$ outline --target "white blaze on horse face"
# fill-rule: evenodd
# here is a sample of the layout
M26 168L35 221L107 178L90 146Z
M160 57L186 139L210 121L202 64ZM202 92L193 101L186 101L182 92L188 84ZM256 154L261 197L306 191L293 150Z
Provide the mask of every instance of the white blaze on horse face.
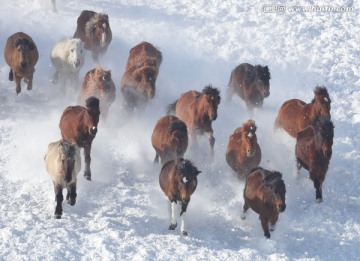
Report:
M104 30L102 34L101 43L100 42L101 47L105 47L106 43L106 31L105 33L106 29L106 23L102 23L104 24L102 26Z
M184 184L185 182L185 185L188 181L185 175L182 180Z
M325 97L324 96L324 101L328 103L330 101Z
M253 134L254 133L250 132L249 131L248 136L251 140L253 136Z

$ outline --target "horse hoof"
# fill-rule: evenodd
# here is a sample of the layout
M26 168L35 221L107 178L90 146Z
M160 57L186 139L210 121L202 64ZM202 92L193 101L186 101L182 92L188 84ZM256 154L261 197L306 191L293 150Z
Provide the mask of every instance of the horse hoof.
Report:
M55 214L54 218L55 216L55 219L61 219L61 214Z
M188 233L185 231L183 231L182 234L184 236L188 236Z
M76 202L76 200L75 199L71 199L66 202L71 206L74 206Z
M86 180L92 181L91 180L91 175L87 175L85 174L84 176Z
M170 230L175 230L176 226L177 228L177 223L173 224L170 224L169 229Z
M246 215L244 214L242 214L241 217L242 220L245 220L246 219Z
M323 199L321 198L317 198L316 201L316 203L322 203L323 201Z

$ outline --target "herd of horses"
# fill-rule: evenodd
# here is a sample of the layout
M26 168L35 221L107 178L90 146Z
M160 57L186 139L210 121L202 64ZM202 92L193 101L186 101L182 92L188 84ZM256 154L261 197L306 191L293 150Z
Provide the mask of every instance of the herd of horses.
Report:
M178 201L181 209L181 234L186 235L184 216L191 197L197 186L197 177L200 172L189 159L183 159L190 143L197 144L197 136L208 135L211 156L214 156L215 138L213 134L212 122L217 119L217 111L221 101L220 90L209 84L201 90L190 90L181 94L178 99L167 107L167 114L157 121L152 132L151 140L155 153L154 163L162 162L159 177L160 187L169 201L170 231L176 228L176 206ZM73 206L76 201L76 180L81 168L80 148L84 149L84 177L90 181L92 176L90 167L92 142L96 136L100 117L105 121L111 105L115 99L115 85L111 77L111 71L98 66L86 73L78 99L79 105L65 108L59 122L61 137L59 141L50 143L45 158L46 169L53 181L56 201L55 218L62 218L63 189L67 189L66 201ZM316 202L322 202L322 187L331 158L334 133L334 126L330 117L331 101L326 88L318 86L314 89L314 97L310 104L296 98L283 103L274 124L274 130L281 128L296 140L295 151L298 173L302 167L307 170L316 190ZM279 213L285 211L286 206L285 199L286 187L281 172L267 170L260 167L262 155L256 132L257 128L254 119L250 119L238 128L229 137L225 158L230 168L234 171L241 182L245 181L243 215L250 208L259 215L265 237L270 239L270 231L274 229ZM54 46L51 57L55 69L54 82L60 78L63 86L69 78L72 85L78 85L78 73L84 62L84 50L91 51L94 62L98 63L101 56L105 52L112 39L109 17L105 14L85 10L78 16L76 31L73 38L60 41ZM162 60L162 53L150 43L142 42L131 48L120 86L125 109L130 112L135 109L142 110L148 101L155 96L157 78ZM242 99L251 115L254 108L262 109L264 101L270 94L270 72L268 66L254 65L244 63L237 66L231 73L227 91L228 102L235 93ZM4 52L5 59L10 68L9 81L15 80L17 95L21 90L20 82L23 77L28 83L28 90L32 89L32 80L38 55L35 42L27 34L19 32L9 37Z

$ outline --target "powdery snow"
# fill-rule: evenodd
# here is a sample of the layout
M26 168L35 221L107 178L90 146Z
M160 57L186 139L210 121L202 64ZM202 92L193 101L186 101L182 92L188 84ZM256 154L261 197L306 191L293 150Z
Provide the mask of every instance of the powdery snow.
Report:
M289 7L314 5L313 1L279 1L285 8L284 12L263 13L265 1L255 0L241 4L237 1L139 0L69 0L57 1L57 13L52 12L51 0L2 0L0 12L0 50L4 48L7 37L20 30L31 35L38 47L40 55L35 72L33 90L28 92L24 84L20 95L16 96L14 83L8 81L8 65L0 58L0 260L357 260L360 253L360 192L359 165L360 151L360 88L360 38L359 7L355 1L317 1L316 6L352 6L351 12L292 12ZM49 143L60 139L59 120L65 106L76 104L76 95L63 96L58 88L50 82L55 69L51 66L50 53L53 46L59 39L73 36L78 15L86 9L109 14L113 40L106 54L100 61L101 66L112 71L112 76L117 88L117 98L110 111L108 121L99 123L99 131L93 143L92 156L92 182L87 181L79 174L76 206L65 204L62 220L55 220L53 216L55 207L53 185L45 170L44 157ZM222 97L217 119L213 124L215 139L215 159L211 162L206 139L200 139L200 149L189 148L185 155L200 170L198 187L191 199L186 216L188 237L181 236L178 228L174 231L168 231L167 202L158 184L159 166L152 163L155 153L151 145L150 137L157 119L164 115L166 106L178 98L181 93L191 89L201 90L209 82L220 89ZM269 98L265 99L263 111L256 110L253 117L258 127L257 134L263 155L261 167L282 172L287 188L286 200L287 206L270 238L265 240L258 216L250 210L246 220L241 220L243 183L238 181L225 160L225 152L229 135L250 117L243 103L237 96L230 102L225 101L225 93L231 70L243 62L269 66L272 77ZM313 88L318 84L327 86L332 102L332 117L335 127L333 154L323 189L324 203L315 204L315 191L306 171L297 176L295 166L294 149L295 141L283 132L273 133L273 124L280 106L286 99L299 98L309 103L313 96ZM155 98L150 101L144 113L140 113L129 119L122 111L119 87L130 47L144 40L158 46L163 54ZM80 79L95 66L88 51L85 64L80 73Z

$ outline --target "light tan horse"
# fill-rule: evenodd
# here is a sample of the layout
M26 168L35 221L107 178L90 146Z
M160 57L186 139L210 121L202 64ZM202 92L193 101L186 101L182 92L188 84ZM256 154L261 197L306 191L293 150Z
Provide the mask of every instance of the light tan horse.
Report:
M49 175L53 180L56 204L55 213L55 218L60 219L62 215L63 211L62 207L63 197L63 189L66 188L67 192L66 200L72 207L76 202L76 192L77 176L81 169L81 165L80 150L76 144L72 144L68 141L63 139L56 142L50 143L48 147L47 153L45 157L45 163L46 169Z

